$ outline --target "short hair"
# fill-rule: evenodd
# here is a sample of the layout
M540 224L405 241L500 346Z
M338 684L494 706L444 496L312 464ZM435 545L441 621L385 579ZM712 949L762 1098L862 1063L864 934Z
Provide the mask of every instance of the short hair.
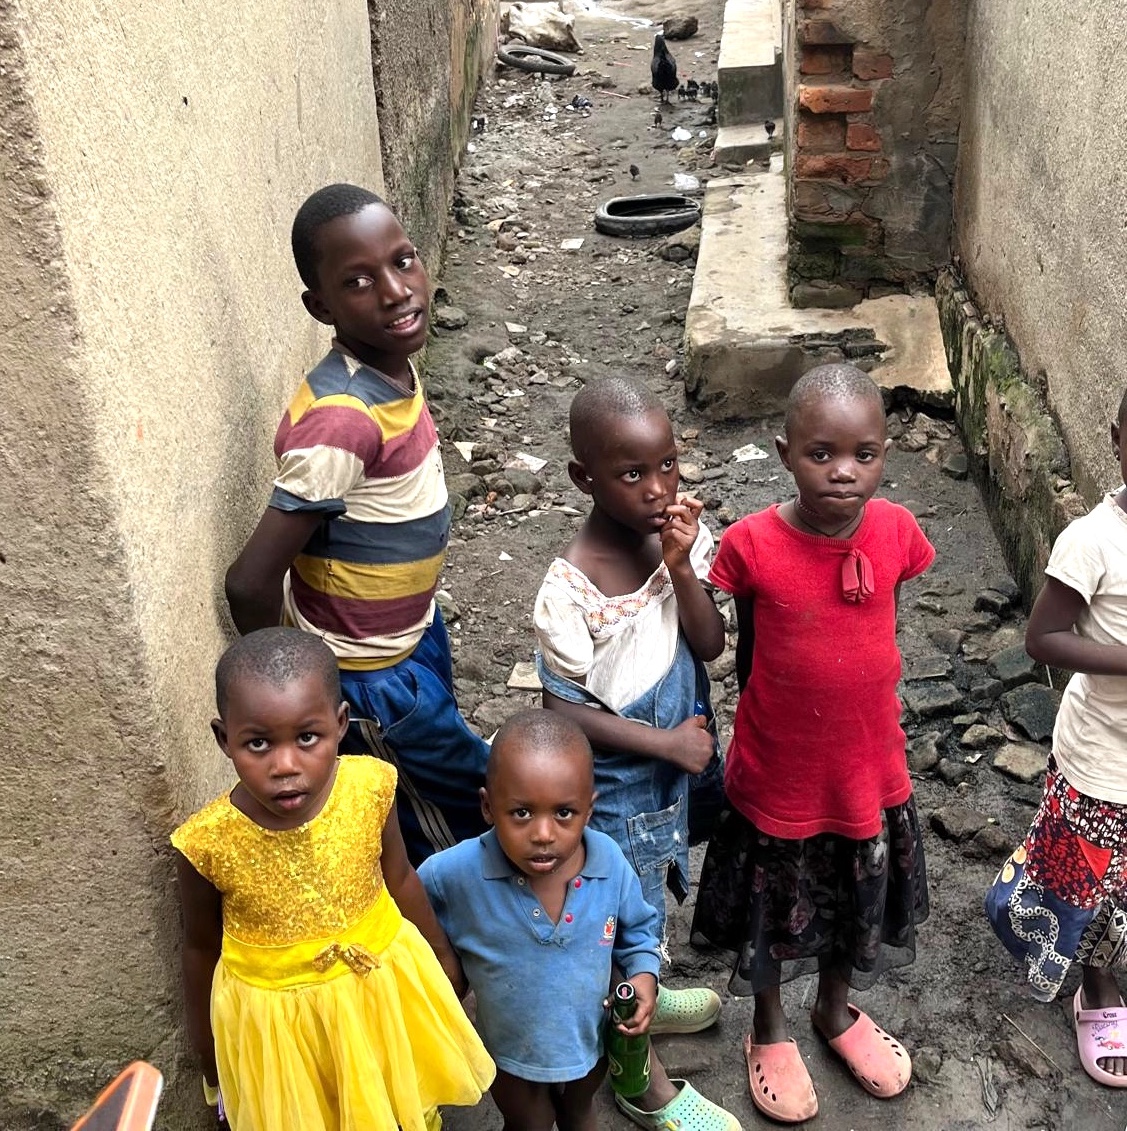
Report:
M1127 392L1126 390L1120 403L1117 418L1117 423L1122 425L1127 415Z
M316 237L318 230L326 224L343 216L353 215L372 205L388 207L384 199L369 190L346 183L337 183L320 188L306 199L296 214L291 231L291 244L296 267L305 287L315 289L318 283L317 275L319 256Z
M815 367L802 376L793 386L787 401L784 429L789 432L798 413L813 400L869 400L879 405L883 417L884 409L883 397L880 389L868 374L854 366L842 363L832 363Z
M571 449L577 459L583 460L599 434L605 431L608 418L621 417L635 419L657 412L666 413L664 405L652 390L620 377L610 377L586 384L573 398L569 412L569 437Z
M323 681L326 693L336 704L342 701L339 671L335 655L319 637L299 629L286 627L272 627L255 631L240 638L225 651L217 665L215 675L216 703L220 717L225 717L232 686L242 680L265 681L278 689L300 679L315 676Z
M584 756L593 778L593 758L589 742L579 725L561 713L541 708L530 708L509 717L499 729L493 739L486 771L486 787L491 787L495 779L500 759L499 752L509 744L517 744L522 754L577 752Z

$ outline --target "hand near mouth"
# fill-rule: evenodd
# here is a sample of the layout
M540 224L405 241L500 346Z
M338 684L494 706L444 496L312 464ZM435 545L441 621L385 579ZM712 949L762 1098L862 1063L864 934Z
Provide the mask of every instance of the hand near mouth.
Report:
M688 566L690 552L699 532L699 517L704 508L702 502L688 495L680 495L677 501L666 508L667 521L659 533L665 565L671 573Z

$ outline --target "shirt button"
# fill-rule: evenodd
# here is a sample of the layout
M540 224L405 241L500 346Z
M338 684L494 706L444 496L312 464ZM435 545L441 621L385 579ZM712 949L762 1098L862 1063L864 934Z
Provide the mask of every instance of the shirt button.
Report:
M525 886L525 880L523 877L519 877L515 880L518 886Z
M535 917L539 917L541 913L539 908L533 910L533 916Z
M582 880L577 877L574 881L574 887L577 889L582 886Z
M571 923L573 920L573 916L570 912L564 916L564 918L566 923Z

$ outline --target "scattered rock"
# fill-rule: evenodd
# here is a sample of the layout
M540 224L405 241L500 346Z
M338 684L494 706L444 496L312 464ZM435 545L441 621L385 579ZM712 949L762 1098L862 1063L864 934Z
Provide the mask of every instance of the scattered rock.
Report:
M912 1053L912 1072L914 1080L918 1083L926 1085L934 1084L939 1082L943 1061L942 1053L934 1047L925 1046L915 1048Z
M933 811L930 815L930 825L942 838L959 843L969 840L989 823L983 814L964 805L954 804Z
M903 421L897 413L889 413L886 418L886 428L887 436L892 439L897 439L904 434L905 426Z
M491 698L480 704L474 711L472 717L482 728L484 733L488 736L498 729L508 717L521 709L522 704L520 700L507 698Z
M903 698L906 706L920 718L930 718L949 712L962 704L963 700L962 694L956 686L948 681L910 683L905 689Z
M695 484L703 482L704 478L703 470L696 464L683 462L679 464L679 471L681 479L686 483Z
M440 589L435 592L435 601L444 621L449 625L455 623L461 619L461 612L460 608L448 590ZM459 668L459 674L466 674Z
M1005 736L994 728L987 725L978 724L968 727L959 740L960 746L973 750L986 749L1000 744L1005 741Z
M972 767L964 761L944 758L940 760L936 768L938 776L946 784L953 787L960 786L969 780L973 773Z
M1036 742L1041 742L1051 737L1056 714L1061 698L1060 692L1040 684L1026 683L1006 692L999 700L1004 717L1026 736Z
M939 745L942 739L941 732L932 731L918 735L909 742L906 753L909 770L914 773L924 773L929 772L937 766L941 757Z
M940 467L941 472L953 479L958 481L965 480L968 475L968 456L963 452L956 452L948 455Z
M923 434L930 440L940 440L949 438L951 434L951 429L946 423L935 419L922 412L917 412L912 421L912 429Z
M1054 1069L1044 1056L1025 1039L1008 1038L996 1042L993 1047L994 1054L1003 1062L1022 1075L1035 1077L1042 1080L1050 1078L1053 1074ZM917 1068L917 1059L913 1058L913 1070Z
M958 715L952 719L952 725L956 727L969 727L978 724L984 723L985 719L980 712L975 711Z
M959 625L964 631L970 634L979 634L992 633L1000 627L1000 618L994 614L983 612L976 612L965 618Z
M990 678L973 682L970 686L967 693L968 700L975 705L991 703L999 697L1004 690L1004 686L1000 680Z
M673 40L681 40L689 38L697 34L699 24L696 16L680 14L675 14L663 20L663 33L666 39Z
M898 447L907 452L918 452L922 451L928 447L929 443L928 437L923 432L912 430L904 433L896 442Z
M951 675L952 667L949 657L941 654L936 654L915 659L911 663L904 677L906 682L918 682L928 680L939 680L946 679Z
M673 262L685 262L691 260L695 261L699 250L701 234L701 229L699 224L671 235L659 246L657 253L662 259Z
M964 847L965 854L974 858L995 861L999 864L1007 858L1013 849L1013 842L996 824L986 824Z
M515 664L508 678L506 686L511 689L533 691L542 689L542 684L538 675L537 666L534 662L526 661L520 661Z
M1047 768L1047 754L1044 748L1024 743L1008 743L998 751L993 760L993 767L1009 778L1028 784L1037 781Z
M1009 600L1011 604L1016 606L1021 600L1021 591L1018 585L1011 577L1003 576L991 582L989 588L1005 595Z
M735 650L728 647L716 660L709 662L706 666L710 680L714 682L721 682L734 673L736 661Z
M966 635L963 631L953 628L941 628L929 632L929 638L934 645L942 651L950 655L956 654L964 641Z
M484 496L486 492L486 485L482 478L471 472L446 473L446 482L448 491L452 494L456 494L468 500Z
M517 495L536 495L542 490L543 484L536 474L524 468L516 467L505 468L503 475L511 486L513 493Z
M1000 617L1009 612L1012 603L1005 594L991 589L987 589L977 593L973 607L977 611L983 611L995 614Z
M947 606L936 596L929 594L924 594L915 601L916 607L922 611L939 616L947 614Z
M990 675L1001 681L1007 690L1034 679L1036 664L1027 654L1023 645L1014 645L993 655L988 662L987 669Z
M441 329L450 330L456 330L465 327L469 320L468 314L461 308L451 305L434 306L432 317L432 324Z
M488 491L500 497L510 498L516 493L509 478L509 471L493 473L484 477L484 483Z

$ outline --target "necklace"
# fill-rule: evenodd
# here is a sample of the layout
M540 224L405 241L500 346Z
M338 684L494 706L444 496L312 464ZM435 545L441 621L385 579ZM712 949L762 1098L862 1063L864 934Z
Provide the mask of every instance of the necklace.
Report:
M817 519L817 514L804 504L799 496L795 500L793 505L795 516L808 530L822 537L837 538L843 535L845 531L856 528L860 523L864 515L864 506L856 516L834 530L825 530L805 516L812 515Z

